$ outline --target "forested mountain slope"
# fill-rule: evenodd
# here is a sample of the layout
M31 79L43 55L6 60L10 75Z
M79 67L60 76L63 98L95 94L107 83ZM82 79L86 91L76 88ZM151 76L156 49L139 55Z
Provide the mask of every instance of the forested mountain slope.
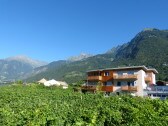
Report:
M40 72L36 73L36 71L39 71L39 68L33 72L37 74L33 74L27 79L30 81L35 81L40 79L44 77L48 79L52 79L53 78L59 80L63 80L69 82L69 83L78 81L84 79L86 79L86 71L93 69L105 68L110 67L127 66L140 65L144 65L148 67L152 67L157 69L159 72L158 76L157 74L157 79L162 80L168 80L168 30L148 29L142 31L135 36L131 41L115 48L113 46L112 50L111 50L106 53L93 56L74 62L69 62L65 61L60 63L60 61L57 61L45 66L45 70L44 70ZM58 65L53 65L56 64Z

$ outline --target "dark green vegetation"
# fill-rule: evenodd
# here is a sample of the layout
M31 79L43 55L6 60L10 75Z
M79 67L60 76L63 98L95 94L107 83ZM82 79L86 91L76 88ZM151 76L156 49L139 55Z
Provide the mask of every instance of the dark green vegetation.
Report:
M71 126L71 125L78 126L104 126L102 125L109 126L156 126L164 126L168 125L168 100L163 101L159 100L153 100L146 98L123 96L104 97L103 95L99 94L83 94L71 91L71 89L65 90L53 87L47 88L37 85L25 86L21 85L19 86L10 86L0 87L0 125L3 126L34 126L34 125L38 126L42 125Z
M86 72L87 70L103 68L111 67L126 66L140 65L140 66L144 65L148 67L152 67L157 69L160 73L156 76L158 80L163 80L168 81L168 31L166 30L150 29L149 30L145 30L139 33L129 42L121 46L115 47L117 48L112 48L111 50L104 54L97 55L84 59L80 61L73 62L61 61L54 62L46 66L36 69L35 70L33 76L28 79L30 81L35 81L45 77L48 79L52 79L53 78L59 80L63 80L69 82L69 83L78 81L84 79L86 79ZM102 43L102 47L103 49L103 45Z

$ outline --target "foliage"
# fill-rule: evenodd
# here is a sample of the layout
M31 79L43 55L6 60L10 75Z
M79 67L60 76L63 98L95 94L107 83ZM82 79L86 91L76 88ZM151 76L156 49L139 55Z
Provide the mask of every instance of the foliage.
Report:
M105 97L99 94L89 94L75 93L70 89L66 90L54 87L45 87L38 85L33 84L28 86L23 85L15 86L4 86L0 87L0 126L8 126L18 125L22 126L33 125L48 125L61 125L72 126L70 125L79 126L104 126L102 125L109 126L144 126L144 125L151 126L159 126L168 125L168 100L163 101L159 100L152 100L148 98L144 98L127 96L121 96Z
M85 82L81 80L75 83L72 83L72 85L76 87L81 87L84 83L85 85Z
M18 80L17 79L16 84L22 85L23 83L23 81L22 80Z
M101 91L102 89L103 84L100 80L97 84L96 89L97 91Z

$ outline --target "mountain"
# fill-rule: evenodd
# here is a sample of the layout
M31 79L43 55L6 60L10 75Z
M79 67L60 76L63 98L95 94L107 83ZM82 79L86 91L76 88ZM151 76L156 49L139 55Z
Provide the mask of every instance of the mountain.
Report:
M136 35L130 42L120 48L117 52L115 58L115 62L121 65L125 64L126 65L145 65L149 67L153 67L156 68L159 72L158 76L157 74L157 79L161 80L165 80L168 81L168 39L168 30L149 29L146 29Z
M29 57L22 55L18 55L20 56L15 56L7 58L4 60L11 61L18 61L24 63L29 64L34 68L46 65L48 63L46 62L37 60L33 59L32 59Z
M82 53L78 56L73 56L69 58L68 57L68 61L72 62L77 61L79 61L87 58L92 56L94 55L83 53Z
M36 74L35 74L28 78L29 81L35 81L40 79L44 77L48 79L54 78L54 79L67 81L69 83L75 82L84 79L86 79L86 71L93 69L105 68L110 67L127 66L140 65L144 65L148 67L152 67L157 69L159 72L158 76L157 74L157 79L162 80L168 80L168 30L160 30L152 28L149 29L145 29L139 33L129 42L117 47L115 47L103 54L101 54L82 59L82 60L71 62L64 61L60 63L60 61L57 61L47 65L47 66L40 68L35 69L35 71L41 71Z
M42 79L40 78L53 79L65 81L69 83L70 83L86 79L86 71L89 70L93 69L109 67L112 65L112 61L114 60L115 53L113 53L107 52L109 53L101 54L97 55L82 59L82 60L71 62L69 62L69 60L60 61L56 61L49 64L45 66L38 68L34 69L34 70L30 77L26 80L29 81L36 81Z
M129 43L125 44L121 47L120 48L117 53L116 57L118 58L131 59L136 59L134 58L140 59L138 58L142 59L141 56L146 56L142 58L149 58L153 54L157 55L156 52L165 53L166 53L167 50L168 49L163 46L167 45L168 37L168 31L164 30L163 31L156 29L145 30L147 29L144 30L136 35ZM163 49L161 47L165 48L166 50L163 51ZM149 57L146 57L147 56Z
M48 63L44 62L43 62L31 59L31 58L24 56L17 56L13 57L10 57L5 59L1 59L0 62L0 80L3 81L10 80L14 80L23 78L25 74L31 72L34 68L39 67L43 65L45 65Z

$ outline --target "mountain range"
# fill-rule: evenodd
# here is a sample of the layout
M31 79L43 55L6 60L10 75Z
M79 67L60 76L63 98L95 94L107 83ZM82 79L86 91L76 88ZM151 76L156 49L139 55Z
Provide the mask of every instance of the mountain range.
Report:
M2 59L0 61L0 81L8 80L9 81L20 79L22 79L26 77L25 75L33 70L33 69L47 64L47 62L39 61L38 60L34 60L26 56L19 55L21 56L8 57L10 58Z
M81 54L81 55L76 57L72 57L67 60L65 60L55 61L45 65L38 67L27 67L23 73L22 75L21 71L18 71L17 78L19 78L24 75L26 77L27 77L26 81L36 81L41 79L42 78L51 79L62 80L71 83L86 79L86 71L94 69L118 67L123 66L131 66L144 65L151 68L156 68L159 72L158 76L156 74L157 80L163 80L168 81L168 30L161 30L153 28L151 29L152 28L149 29L145 29L137 34L131 41L113 48L109 50L105 53L92 56L92 55ZM10 77L11 75L14 79L13 72L12 74L13 69L8 69L11 71ZM0 63L0 68L1 70L1 61ZM1 71L0 70L0 75L1 75ZM20 66L19 64L18 67Z

